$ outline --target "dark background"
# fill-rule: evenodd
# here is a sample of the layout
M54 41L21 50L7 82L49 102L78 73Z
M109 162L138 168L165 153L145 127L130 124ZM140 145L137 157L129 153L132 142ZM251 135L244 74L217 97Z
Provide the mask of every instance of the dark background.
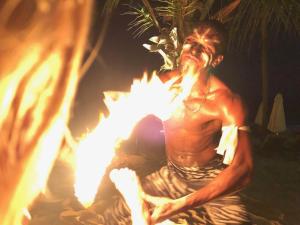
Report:
M148 39L152 36L158 35L155 30L150 30L144 34L139 38L134 38L131 32L127 30L127 25L133 18L129 16L121 15L125 10L124 7L120 7L114 13L104 42L98 57L80 83L70 123L71 130L75 136L79 136L96 125L98 121L98 116L100 111L106 111L102 101L103 97L102 92L106 90L129 90L130 85L134 77L141 77L144 71L148 71L150 73L154 70L158 70L163 63L162 57L157 53L151 53L142 46L143 43L148 43ZM271 110L275 95L280 91L283 95L287 127L294 127L300 124L300 67L299 62L300 50L298 38L282 33L276 41L269 41L269 56L269 110ZM242 50L238 52L228 52L225 56L224 60L216 72L216 75L222 79L232 90L240 94L245 102L249 112L249 120L253 122L255 118L261 98L260 52L260 44L258 40L252 47L250 54ZM99 18L99 13L100 9L96 9L94 17L94 22L91 29L90 42L94 43L101 30L101 21Z

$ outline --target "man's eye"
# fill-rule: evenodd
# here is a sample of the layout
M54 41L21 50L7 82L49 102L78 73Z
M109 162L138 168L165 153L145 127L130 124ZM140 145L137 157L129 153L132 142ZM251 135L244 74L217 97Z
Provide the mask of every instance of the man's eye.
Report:
M204 47L203 52L209 55L213 54L212 53L211 49L207 48L205 48Z

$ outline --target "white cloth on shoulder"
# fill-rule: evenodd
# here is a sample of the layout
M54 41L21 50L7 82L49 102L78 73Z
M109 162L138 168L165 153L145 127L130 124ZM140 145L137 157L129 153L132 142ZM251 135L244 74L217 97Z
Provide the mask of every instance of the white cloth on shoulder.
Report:
M215 150L217 151L217 154L224 155L223 163L227 165L231 164L232 160L233 160L236 149L238 142L238 130L249 131L249 127L245 126L238 127L235 125L228 125L222 127L222 135L218 146Z

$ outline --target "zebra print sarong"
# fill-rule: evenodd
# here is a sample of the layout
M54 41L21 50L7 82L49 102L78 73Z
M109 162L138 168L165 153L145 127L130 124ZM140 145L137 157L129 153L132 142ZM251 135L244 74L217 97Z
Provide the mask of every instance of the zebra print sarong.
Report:
M204 186L218 175L224 168L221 159L217 157L204 168L194 167L190 168L184 167L180 167L169 161L168 165L164 166L159 170L145 177L142 183L144 190L151 195L168 197L174 199L182 197L195 191ZM196 225L211 225L252 224L250 220L245 207L242 203L240 197L236 194L232 194L221 198L216 199L205 204L183 212L170 219L175 222ZM104 214L105 224L112 225L127 225L131 224L129 209L123 199L121 197L117 199L112 208L106 210Z

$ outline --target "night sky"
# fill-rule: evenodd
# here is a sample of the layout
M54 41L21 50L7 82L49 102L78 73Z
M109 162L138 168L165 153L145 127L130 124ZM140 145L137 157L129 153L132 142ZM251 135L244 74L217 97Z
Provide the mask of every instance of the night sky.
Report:
M99 112L105 110L102 100L103 97L102 92L106 90L129 90L130 85L134 77L141 77L144 71L150 72L159 69L163 62L161 56L157 53L150 53L141 45L148 42L149 37L157 35L156 30L151 30L139 38L134 38L131 32L127 30L127 24L132 18L124 15L120 15L125 9L118 9L113 16L103 45L100 51L98 58L91 67L80 83L76 98L70 125L73 134L77 136L92 128L97 124ZM288 126L300 125L300 66L299 62L300 50L299 39L282 34L276 42L270 42L269 55L269 93L270 111L272 107L274 96L279 92L283 93L286 121ZM260 55L260 51L259 44L254 44L250 54L245 52L233 53L227 53L224 60L215 74L237 93L240 94L248 108L250 122L254 120L261 98ZM100 31L99 24L96 20L92 25L91 43Z

